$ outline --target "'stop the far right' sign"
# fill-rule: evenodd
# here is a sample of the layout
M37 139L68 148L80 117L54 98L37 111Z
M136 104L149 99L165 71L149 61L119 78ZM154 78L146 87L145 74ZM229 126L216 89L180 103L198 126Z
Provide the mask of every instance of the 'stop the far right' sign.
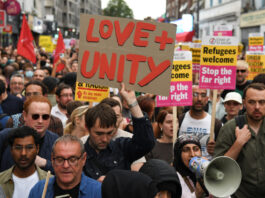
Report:
M200 60L201 65L200 70L200 79L199 84L200 88L215 89L235 89L236 77L236 68L237 58L238 42L236 38L231 36L227 37L226 36L220 37L211 36L207 36L202 39L201 56L201 62Z

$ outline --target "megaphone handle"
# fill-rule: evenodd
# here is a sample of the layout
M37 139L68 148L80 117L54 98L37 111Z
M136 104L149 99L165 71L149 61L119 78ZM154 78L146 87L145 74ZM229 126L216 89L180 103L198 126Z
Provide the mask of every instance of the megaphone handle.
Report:
M203 179L202 178L198 178L197 181L200 185L205 193L205 197L208 197L209 195L209 193L205 186L203 182Z

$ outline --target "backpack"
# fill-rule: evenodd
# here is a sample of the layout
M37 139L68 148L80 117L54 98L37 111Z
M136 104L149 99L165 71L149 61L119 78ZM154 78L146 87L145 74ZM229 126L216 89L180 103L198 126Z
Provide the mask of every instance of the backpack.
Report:
M238 125L239 129L242 129L245 124L246 124L245 120L245 116L243 115L239 115L235 117L236 125L237 127Z

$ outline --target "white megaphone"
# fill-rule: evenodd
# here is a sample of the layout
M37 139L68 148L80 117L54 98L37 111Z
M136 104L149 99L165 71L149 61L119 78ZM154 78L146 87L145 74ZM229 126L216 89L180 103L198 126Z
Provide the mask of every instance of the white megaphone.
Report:
M229 157L224 156L220 156L210 161L200 157L193 157L189 163L189 167L191 171L195 173L197 177L203 177L204 184L209 193L216 197L225 197L229 196L235 192L238 188L241 182L242 175L241 170L239 166L236 161Z

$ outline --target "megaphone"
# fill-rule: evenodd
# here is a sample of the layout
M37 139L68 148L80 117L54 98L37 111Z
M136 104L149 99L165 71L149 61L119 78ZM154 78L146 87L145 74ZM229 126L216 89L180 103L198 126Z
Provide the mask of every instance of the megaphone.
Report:
M239 166L236 161L229 157L224 156L220 156L210 161L200 157L194 157L190 160L189 165L190 170L195 173L197 177L203 177L204 184L209 193L217 197L225 197L229 196L235 192L238 188L241 182L242 175L241 170Z

